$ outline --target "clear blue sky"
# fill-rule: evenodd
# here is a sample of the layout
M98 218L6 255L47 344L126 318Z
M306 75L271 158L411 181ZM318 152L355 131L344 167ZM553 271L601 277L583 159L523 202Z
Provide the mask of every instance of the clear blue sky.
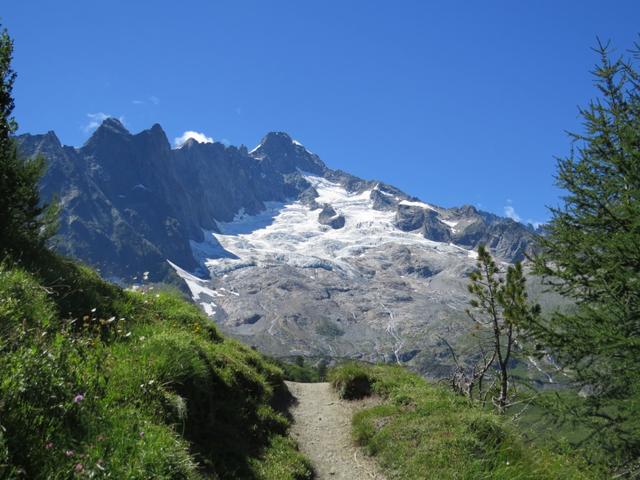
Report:
M239 0L217 1L69 1L6 1L0 12L1 20L15 40L16 114L22 132L56 131L63 143L79 146L89 137L91 121L103 114L121 117L133 133L160 122L171 140L190 129L217 139L253 147L267 131L284 130L321 156L330 167L340 168L366 178L379 178L427 201L449 207L469 202L502 215L509 206L524 220L544 221L548 216L545 205L557 205L559 191L553 187L554 155L565 155L570 145L564 132L581 128L577 108L595 95L589 71L597 59L590 49L596 38L611 39L620 53L631 47L640 29L640 1L435 1Z

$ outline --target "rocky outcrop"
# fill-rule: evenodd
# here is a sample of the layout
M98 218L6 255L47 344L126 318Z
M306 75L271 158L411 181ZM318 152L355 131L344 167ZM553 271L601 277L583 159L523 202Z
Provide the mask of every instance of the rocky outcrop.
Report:
M440 220L440 216L435 210L425 210L424 215L424 222L422 228L422 233L427 239L439 242L449 242L451 239L451 228Z
M323 225L327 225L334 229L339 229L345 226L345 217L337 213L331 205L325 204L318 217L318 222Z
M461 226L452 237L453 242L466 248L474 249L481 244L487 246L496 255L511 262L524 260L533 250L535 232L531 227L523 225L511 219L499 217L495 215L479 211L470 205L456 209L456 214L462 219Z
M399 204L397 208L395 219L395 224L400 230L407 231L413 231L422 228L425 222L425 210L423 207Z
M382 191L376 188L371 191L370 197L372 201L372 209L382 211L394 210L397 205L397 201L394 196L388 193Z

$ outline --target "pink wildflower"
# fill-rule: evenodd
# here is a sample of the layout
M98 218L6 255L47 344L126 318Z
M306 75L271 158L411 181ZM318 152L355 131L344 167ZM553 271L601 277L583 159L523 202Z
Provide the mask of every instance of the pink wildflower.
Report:
M75 471L78 473L82 472L84 469L84 468L83 464L79 463L75 465Z
M74 403L79 403L83 401L84 399L84 395L82 394L78 394L73 398Z
M76 453L72 450L66 450L65 452L65 456L70 457L74 455Z

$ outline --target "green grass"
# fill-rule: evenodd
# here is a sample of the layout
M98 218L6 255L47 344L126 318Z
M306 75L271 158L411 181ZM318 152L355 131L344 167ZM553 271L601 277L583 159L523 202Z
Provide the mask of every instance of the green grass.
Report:
M353 420L353 434L357 442L376 458L389 479L453 479L538 480L585 479L604 478L588 468L581 459L569 453L552 452L542 447L530 445L507 419L482 410L441 386L435 385L401 367L393 366L374 366L349 362L330 371L329 377L333 385L345 399L366 395L364 384L368 381L368 389L384 398L382 404L356 413Z
M354 362L347 362L334 369L330 370L328 378L334 388L338 393L341 398L350 400L362 398L371 394L374 381L371 370L367 368L362 364Z
M0 479L124 478L129 479L167 479L238 478L270 480L311 478L311 467L287 436L289 422L282 409L285 389L282 369L250 348L220 335L214 325L194 306L183 301L178 294L167 292L142 294L124 291L99 279L94 272L75 263L46 253L44 261L32 270L0 265Z

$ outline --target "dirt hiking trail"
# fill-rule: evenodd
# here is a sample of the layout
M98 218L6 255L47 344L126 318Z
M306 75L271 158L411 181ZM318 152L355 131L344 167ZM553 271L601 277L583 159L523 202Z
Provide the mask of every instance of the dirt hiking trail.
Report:
M351 419L354 412L359 409L376 403L372 398L361 401L342 401L328 383L308 383L286 382L290 391L297 401L291 410L294 420L290 435L298 442L301 451L311 460L318 480L384 480L374 460L364 454L361 449L355 446L351 437Z

